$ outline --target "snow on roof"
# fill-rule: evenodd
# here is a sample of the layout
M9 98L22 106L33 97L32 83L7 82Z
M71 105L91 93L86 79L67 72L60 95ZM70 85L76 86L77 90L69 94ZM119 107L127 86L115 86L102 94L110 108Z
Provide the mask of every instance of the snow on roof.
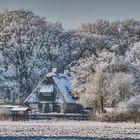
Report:
M57 74L53 72L51 72L47 74L46 77L58 76L57 75Z
M31 111L29 107L15 107L10 110L12 111Z
M41 88L40 87L39 92L49 92L47 93L53 92L54 88L54 85L45 85L43 84Z
M64 74L59 74L58 76L54 77L53 78L55 82L62 94L65 99L66 102L69 103L78 103L78 101L72 98L72 96L70 92L71 88L71 84L70 77Z

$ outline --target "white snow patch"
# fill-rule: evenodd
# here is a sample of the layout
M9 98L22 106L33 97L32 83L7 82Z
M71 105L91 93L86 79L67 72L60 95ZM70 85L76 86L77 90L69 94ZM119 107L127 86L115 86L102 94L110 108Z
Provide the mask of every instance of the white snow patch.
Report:
M42 86L39 91L40 92L44 92L48 93L53 92L54 88L54 85L42 85Z
M49 73L48 73L46 77L58 76L55 74L57 73L51 72Z

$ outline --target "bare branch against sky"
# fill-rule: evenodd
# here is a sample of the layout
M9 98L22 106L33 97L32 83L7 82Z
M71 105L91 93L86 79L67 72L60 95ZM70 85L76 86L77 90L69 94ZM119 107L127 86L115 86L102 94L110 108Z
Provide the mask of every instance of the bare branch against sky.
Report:
M47 20L54 21L61 21L65 29L76 28L82 24L83 23L95 21L97 19L101 18L111 20L119 20L129 18L140 19L140 0L0 0L0 9L2 10L7 9L11 10L12 9L16 9L21 8L33 10L35 13L41 16L45 16Z

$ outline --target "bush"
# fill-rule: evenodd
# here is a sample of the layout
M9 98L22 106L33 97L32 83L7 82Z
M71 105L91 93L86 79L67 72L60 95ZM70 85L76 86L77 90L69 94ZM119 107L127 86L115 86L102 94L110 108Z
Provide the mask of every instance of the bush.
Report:
M4 120L5 116L4 118L4 112L2 107L0 110L0 120Z
M93 120L103 122L121 122L134 121L136 124L136 122L140 122L140 114L138 113L132 113L127 112L123 113L108 113L100 115L94 117Z
M11 114L10 110L3 107L0 107L0 120L3 120L1 121L6 120L11 118Z

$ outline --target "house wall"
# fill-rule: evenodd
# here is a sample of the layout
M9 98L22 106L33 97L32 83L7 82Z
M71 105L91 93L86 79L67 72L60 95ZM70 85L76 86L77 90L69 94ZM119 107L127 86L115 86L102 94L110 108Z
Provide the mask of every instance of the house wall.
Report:
M82 113L83 109L84 108L80 105L78 104L74 104L70 103L65 105L67 106L66 107L65 112L68 113Z

